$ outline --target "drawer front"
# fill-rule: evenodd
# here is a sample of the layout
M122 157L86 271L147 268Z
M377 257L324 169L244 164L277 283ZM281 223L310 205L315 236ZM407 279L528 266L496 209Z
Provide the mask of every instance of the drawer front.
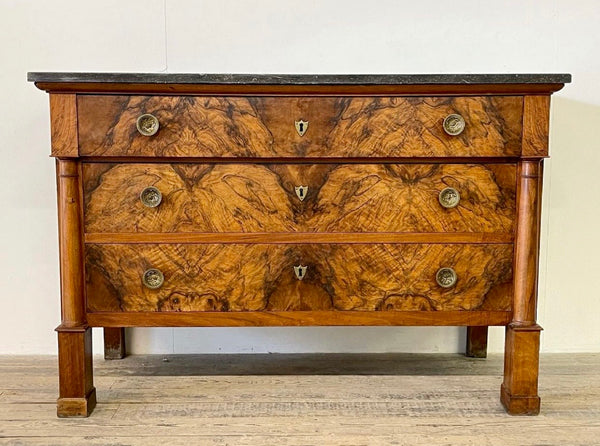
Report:
M482 232L512 233L514 228L516 169L514 164L195 164L125 164L85 163L83 167L85 218L85 229L88 233L135 232L205 232L209 233L236 232ZM148 187L155 187L163 196L157 207L145 206L139 196ZM449 187L455 189L461 196L456 207L446 208L439 202L440 193Z
M430 244L365 244L355 245L333 244L291 245L205 244L151 245L87 244L86 249L86 283L88 312L114 311L137 312L216 311L220 312L261 311L357 310L368 311L452 311L485 310L509 311L511 307L513 250L511 244L454 245ZM440 268L452 268L458 278L453 286L445 288L437 284L436 277ZM161 271L164 281L159 288L151 289L144 285L144 273L152 268ZM150 280L150 285L157 285L156 280ZM303 271L294 267L307 267Z
M351 97L227 97L78 95L79 154L84 156L250 157L492 157L519 156L521 149L523 99L519 96L485 97L389 97L373 98ZM144 114L152 114L158 119L159 129L153 136L143 136L136 127L137 119ZM444 131L443 120L452 113L464 117L465 127L462 133L452 136Z

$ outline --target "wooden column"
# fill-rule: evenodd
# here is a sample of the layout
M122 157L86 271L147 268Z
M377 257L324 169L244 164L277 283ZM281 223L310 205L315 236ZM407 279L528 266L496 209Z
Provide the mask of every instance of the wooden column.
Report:
M465 355L469 357L478 358L487 358L488 326L467 326L466 349Z
M59 397L57 403L57 413L59 417L88 416L96 405L96 396L92 373L92 348L91 329L86 323L84 298L83 249L81 214L81 202L79 166L76 160L57 159L58 212L59 216L59 238L61 301L61 325L57 327L59 356Z
M112 360L121 359L126 356L125 329L122 327L104 327L104 356L105 360Z
M539 343L541 328L536 322L537 288L542 178L542 160L524 160L519 163L517 197L517 228L515 240L513 320L506 328L505 343L504 381L501 387L501 400L508 413L515 415L537 415L540 409L540 399L538 395Z

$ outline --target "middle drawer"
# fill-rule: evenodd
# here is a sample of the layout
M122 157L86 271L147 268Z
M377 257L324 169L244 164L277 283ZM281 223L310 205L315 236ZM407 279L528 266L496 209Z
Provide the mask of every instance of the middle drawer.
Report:
M228 164L191 164L83 163L85 231L89 233L200 232L209 233L232 232L443 232L487 232L510 233L514 230L516 170L515 164Z

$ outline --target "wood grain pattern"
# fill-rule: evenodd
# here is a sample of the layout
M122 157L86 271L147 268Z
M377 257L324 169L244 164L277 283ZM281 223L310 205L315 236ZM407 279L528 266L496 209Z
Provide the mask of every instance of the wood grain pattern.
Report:
M518 225L516 230L514 264L515 273L514 278L514 321L524 325L532 325L536 324L537 308L537 301L539 250L540 224L542 188L543 160L523 161L519 164L518 176L517 213Z
M514 209L514 165L365 165L348 165L337 168L328 173L326 182L318 188L314 216L307 224L312 228L320 228L327 232L345 231L462 232L509 232L513 231ZM443 208L439 202L439 192L447 187L454 187L459 191L461 198L459 205L452 209Z
M517 156L520 151L522 97L460 98L403 98L393 97L376 99L366 98L346 98L340 101L338 121L329 138L330 148L343 147L346 156L505 156ZM459 114L466 120L466 128L459 136L450 136L445 133L441 125L445 117L453 113Z
M60 261L61 313L61 324L68 327L77 327L85 325L85 311L83 299L84 291L83 242L83 232L81 214L81 185L79 171L79 164L73 160L66 160L56 159L56 167L58 202L59 253Z
M141 96L105 96L83 95L78 97L80 153L85 156L162 156L185 157L341 157L472 156L519 156L521 149L523 99L519 96L493 97L452 97L322 98ZM135 127L136 118L144 113L152 113L160 120L161 128L154 137L140 136ZM442 120L450 113L461 113L467 122L466 130L457 137L448 136L442 129ZM300 119L309 120L308 132L302 138L296 132L294 122Z
M480 311L476 310L466 311L342 311L319 310L309 311L264 311L222 312L155 312L91 312L87 314L89 325L96 327L253 327L280 326L468 326L478 324L489 326L505 326L510 322L512 311Z
M124 164L112 166L97 164L84 166L85 188L85 223L87 232L123 231L132 232L163 231L168 232L210 232L253 231L286 232L294 229L294 212L289 194L282 186L277 175L268 169L259 165L157 165L153 164L139 165ZM157 208L146 208L139 199L141 191L147 186L155 186L162 192L163 202Z
M523 142L522 157L548 157L549 118L550 120L550 96L526 96L524 100L523 125Z
M77 103L75 94L50 94L50 101L51 149L51 156L66 158L72 158L78 156Z
M368 232L457 233L512 233L514 229L516 173L515 164L380 164L266 164L123 164L85 163L83 167L86 233L135 232L277 233L292 232L363 233ZM156 208L147 208L139 201L140 192L147 186L157 187L163 193L163 202ZM439 204L438 195L445 187L454 187L460 192L461 202L455 209L445 209ZM297 185L309 186L305 201L299 200L294 189Z
M323 243L330 244L334 243L353 244L388 243L424 243L433 244L437 243L454 244L482 244L513 243L515 234L509 233L414 233L390 232L347 233L343 232L335 233L314 233L300 232L278 233L139 233L108 233L90 233L85 235L84 239L86 243L107 244L123 243L130 244L158 243L167 244L197 244L201 243L242 244L252 243L267 244L304 244Z
M330 310L388 311L393 310L454 311L483 310L510 311L512 291L512 245L272 245L86 245L87 311L233 311L297 311ZM443 289L435 283L435 273L441 266L450 266L456 270L459 280L453 288ZM141 282L142 273L149 268L159 268L165 276L165 284L159 290L148 290ZM303 281L297 280L293 272L293 265L308 265L308 272Z

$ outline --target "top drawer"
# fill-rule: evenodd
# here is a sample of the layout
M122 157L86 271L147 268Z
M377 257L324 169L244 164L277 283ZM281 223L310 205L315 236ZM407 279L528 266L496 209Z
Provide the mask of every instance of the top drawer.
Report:
M511 157L520 155L521 143L523 100L521 96L484 97L224 97L79 95L77 100L79 135L79 152L81 156L189 157L276 158L446 157ZM158 131L151 136L143 136L135 125L142 114L152 114L159 122ZM464 120L464 129L460 134L450 135L444 128L444 120L450 115L460 115Z

